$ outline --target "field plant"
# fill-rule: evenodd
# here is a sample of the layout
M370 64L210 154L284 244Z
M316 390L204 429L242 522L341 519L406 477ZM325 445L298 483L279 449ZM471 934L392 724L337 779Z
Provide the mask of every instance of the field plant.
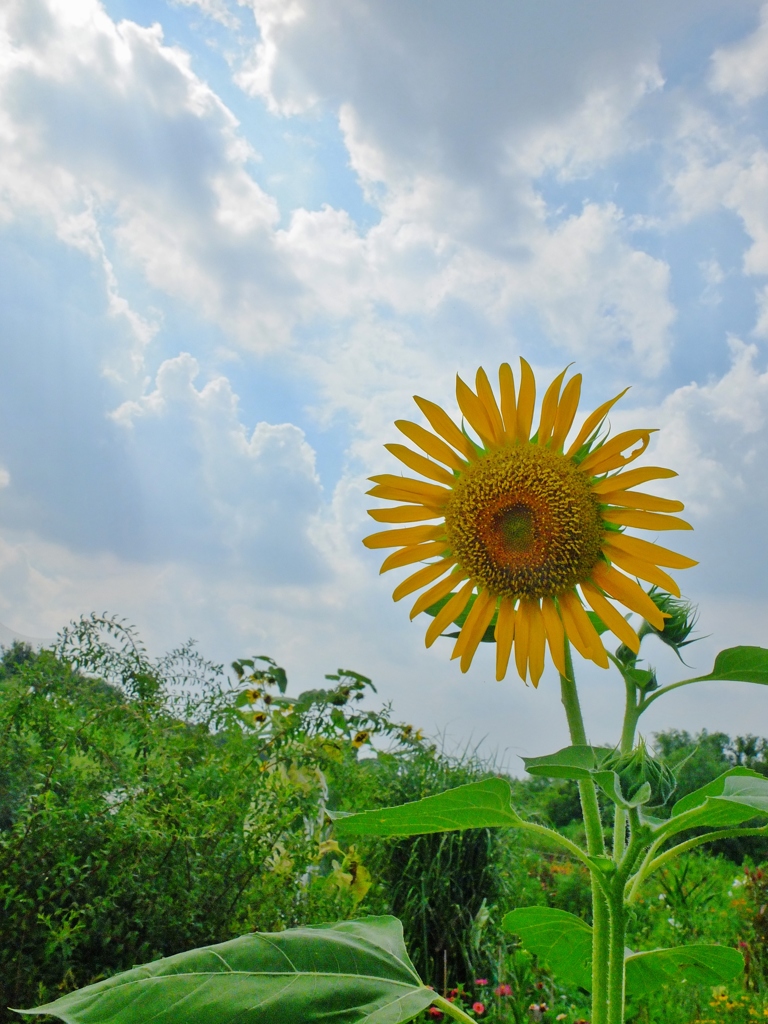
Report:
M430 428L403 420L395 425L419 450L395 443L386 448L419 478L387 473L373 478L373 496L398 504L370 510L375 521L394 526L364 539L370 549L392 549L381 570L420 566L395 587L395 600L419 592L410 615L427 614L426 646L445 634L455 640L452 655L466 673L481 642L495 643L497 679L505 678L512 658L518 676L538 686L548 652L559 675L561 698L572 742L567 748L524 761L529 775L577 784L584 839L525 815L507 778L483 779L389 808L329 810L338 843L444 834L479 829L505 829L560 849L590 877L590 912L583 916L550 905L517 906L502 917L501 928L552 969L555 984L590 993L590 1024L623 1024L663 989L703 983L718 989L709 1007L715 1020L722 1004L748 1014L755 1006L729 995L746 966L743 951L711 940L711 931L696 928L711 879L697 875L697 860L679 860L704 844L766 835L768 825L753 823L768 816L768 779L746 762L760 760L761 749L740 751L741 761L677 800L673 796L685 764L660 761L637 733L644 712L670 691L707 680L768 683L768 649L741 646L719 652L711 672L663 683L641 655L641 644L656 637L679 654L691 641L695 618L668 569L684 569L696 564L685 555L626 532L691 529L677 514L684 506L677 500L634 490L646 481L672 478L675 472L659 467L626 468L647 449L652 431L641 427L609 438L606 417L620 395L595 409L568 442L578 407L582 377L558 375L543 395L537 428L533 429L536 387L529 365L522 360L518 380L503 363L496 393L481 368L472 389L458 377L456 393L462 424L427 399L415 399ZM274 1022L399 1024L424 1014L471 1023L492 1012L475 992L442 990L424 983L407 952L399 919L385 915L248 935L155 961L27 1011L80 1024ZM623 727L614 745L595 747L588 742L572 652L618 674L623 684ZM664 948L629 948L638 909L657 885L679 907L680 941ZM241 663L243 687L235 708L259 725L262 668ZM555 988L527 1006L530 1020L552 1019ZM450 871L471 869L456 849L445 863ZM520 949L512 945L512 966L525 972ZM578 1008L569 1007L553 1017L573 1022ZM511 999L507 1020L524 1010ZM442 857L439 842L427 848Z

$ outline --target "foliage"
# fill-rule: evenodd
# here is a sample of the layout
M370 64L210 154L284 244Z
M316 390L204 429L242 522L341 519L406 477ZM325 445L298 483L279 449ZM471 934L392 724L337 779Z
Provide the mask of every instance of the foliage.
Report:
M4 923L0 953L0 1006L28 1006L139 963L233 937L248 930L272 930L352 915L364 899L371 910L386 909L380 886L369 892L371 877L354 846L342 847L329 837L324 814L331 768L338 786L355 775L364 778L358 751L378 735L391 738L405 755L426 749L410 727L393 722L387 712L360 711L357 699L369 684L362 676L341 672L330 678L328 687L303 694L289 708L279 695L280 669L267 660L261 678L243 661L233 687L220 668L199 657L191 644L153 663L129 626L94 615L61 634L56 654L15 646L0 661L0 889Z

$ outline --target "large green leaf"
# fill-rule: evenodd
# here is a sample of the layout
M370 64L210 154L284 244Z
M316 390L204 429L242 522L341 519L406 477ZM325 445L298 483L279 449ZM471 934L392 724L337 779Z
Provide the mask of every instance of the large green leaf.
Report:
M716 657L712 673L686 681L693 682L715 680L745 681L762 684L768 684L768 649L750 646L739 646L721 651Z
M612 753L611 748L600 748L584 745L577 745L564 748L553 754L534 758L523 758L526 770L529 774L543 776L549 778L558 778L578 780L590 778L608 754Z
M495 778L462 786L431 797L394 807L345 815L332 814L338 834L349 835L403 836L485 827L515 827L522 821L512 807L510 785L506 780Z
M581 919L563 911L542 907L515 909L505 916L502 923L504 929L520 936L525 947L545 961L559 980L591 989L591 958L592 928ZM744 969L742 953L730 947L700 944L670 949L660 949L644 952L627 951L625 960L627 993L635 998L666 984L678 983L684 978L688 983L714 985L729 981Z
M548 964L557 979L563 982L577 985L587 990L591 987L592 930L590 926L575 915L552 908L538 906L516 909L506 914L501 924L504 930L520 936L526 949L535 954Z
M692 984L704 984L710 986L726 983L744 971L744 958L738 950L724 946L700 944L674 948L631 953L625 958L627 993L636 997L655 990L663 984L678 983L683 979Z
M574 745L563 749L553 754L535 758L523 758L528 774L573 780L593 779L612 801L625 808L632 808L640 806L648 801L651 795L651 787L646 782L631 799L627 799L622 792L619 777L614 771L602 770L600 766L610 754L614 753L613 749L581 745Z
M730 827L759 816L768 817L768 779L758 773L746 768L738 767L729 770L710 783L683 798L674 805L671 817L661 825L660 831L672 834L683 830L702 826L717 827Z
M150 1021L154 1024L318 1024L399 1024L411 1020L432 1002L435 993L422 984L405 950L401 923L393 917L377 917L316 928L296 928L277 933L246 935L224 943L186 952L139 967L21 1013L54 1015L71 1024L137 1024Z

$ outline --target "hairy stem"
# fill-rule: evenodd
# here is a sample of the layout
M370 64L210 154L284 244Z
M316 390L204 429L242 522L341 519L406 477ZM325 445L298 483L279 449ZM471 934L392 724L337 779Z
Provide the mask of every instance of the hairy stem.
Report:
M593 869L592 877L593 934L592 981L592 1024L607 1024L607 1001L609 934L610 925L606 897ZM561 675L561 698L566 714L571 740L574 745L587 745L587 739L576 685L570 646L566 638L565 643L565 659L566 675ZM596 788L592 780L583 780L578 783L589 854L595 856L604 855L605 848Z
M625 950L627 917L621 886L617 886L610 903L610 936L608 982L608 1007L607 1024L624 1024L625 986Z

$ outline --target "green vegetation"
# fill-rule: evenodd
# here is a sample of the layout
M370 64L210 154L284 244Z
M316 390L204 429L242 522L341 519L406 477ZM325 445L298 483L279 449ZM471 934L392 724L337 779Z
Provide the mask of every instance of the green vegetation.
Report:
M265 657L237 661L229 674L199 657L191 644L155 662L149 659L130 627L92 616L63 633L55 651L36 654L19 645L5 652L0 663L0 896L3 918L0 958L0 1022L22 1019L6 1008L38 1005L131 967L243 935L390 913L403 919L406 947L420 977L479 1021L588 1020L588 996L578 983L550 973L547 956L503 926L503 915L517 907L549 907L591 922L590 876L584 865L543 837L532 840L515 830L488 827L377 841L365 837L347 845L332 828L327 813L391 807L492 778L499 772L473 752L451 758L384 709L369 711L370 680L341 669L316 689L292 697L284 671ZM768 841L763 837L724 839L706 854L696 849L660 870L633 907L628 944L643 949L715 942L744 952L747 973L724 986L687 983L630 994L628 1021L671 1024L768 1019L768 877L758 865L768 859ZM678 767L676 800L736 766L768 776L768 742L760 738L666 732L654 738L654 747L666 764ZM576 780L535 777L511 781L516 811L577 841L584 839ZM613 826L608 800L601 806L607 835ZM424 1020L441 1019L435 1006L423 1011Z

